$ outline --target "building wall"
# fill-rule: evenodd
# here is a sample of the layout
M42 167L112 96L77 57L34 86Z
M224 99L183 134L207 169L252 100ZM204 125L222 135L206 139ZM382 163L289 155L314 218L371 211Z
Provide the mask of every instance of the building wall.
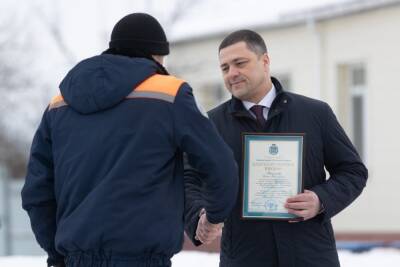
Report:
M334 225L337 232L360 233L358 232L400 233L400 209L396 206L400 201L400 182L395 167L398 162L397 153L400 149L400 143L397 138L400 128L397 117L396 104L400 97L396 76L400 74L400 33L400 5L383 8L318 22L311 21L307 23L295 26L265 30L258 30L266 40L271 60L271 71L273 75L289 77L290 83L289 90L312 97L321 99L329 103L351 138L354 131L351 119L349 115L351 97L349 91L349 68L360 65L365 71L365 85L362 89L364 102L363 116L364 158L370 173L370 177L366 188L362 195L348 208L334 218ZM173 44L168 63L172 73L179 75L193 85L196 96L200 102L206 103L206 108L210 108L210 101L203 101L210 90L202 92L202 88L223 84L219 69L217 48L224 35L200 41ZM225 92L224 99L228 98L229 94ZM214 104L222 101L218 100Z
M397 190L400 186L400 180L396 171L396 164L400 163L396 155L400 149L400 143L397 139L397 134L400 129L395 106L400 98L400 92L396 76L400 74L400 48L400 5L394 7L377 10L373 12L363 13L356 16L346 17L324 23L321 28L324 32L325 58L325 63L323 67L328 72L324 85L326 99L336 107L345 100L338 97L338 65L362 63L366 69L366 106L365 111L366 123L365 128L366 140L365 145L366 149L365 158L370 173L370 177L366 188L362 196L351 207L335 218L336 228L345 231L377 231L400 232L400 210L395 203L400 203L400 195ZM346 115L337 108L341 120L345 121Z
M168 57L167 62L168 69L172 74L180 76L190 83L193 89L194 94L198 100L207 111L221 102L219 101L211 99L213 91L212 90L219 87L222 94L222 99L226 99L230 96L223 86L223 82L220 75L218 60L218 46L221 39L217 38L178 46L172 45L171 53Z

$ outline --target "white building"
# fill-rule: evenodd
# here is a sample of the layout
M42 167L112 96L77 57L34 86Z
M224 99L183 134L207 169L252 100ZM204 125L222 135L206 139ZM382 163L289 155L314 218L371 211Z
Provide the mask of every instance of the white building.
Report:
M370 175L367 186L360 198L333 220L336 233L364 237L376 234L388 239L400 239L400 178L396 167L400 162L397 154L400 150L399 134L400 130L400 113L397 106L400 100L399 76L400 72L400 1L396 0L353 1L283 16L277 22L250 28L260 33L265 39L271 60L271 75L278 77L288 90L328 102L335 112L341 123L361 154L369 170ZM193 86L195 95L207 110L230 97L223 84L218 62L218 46L224 37L230 32L238 29L230 29L225 32L212 33L194 38L179 40L172 43L172 52L168 60L168 67L172 73L185 79ZM247 28L244 21L243 28Z

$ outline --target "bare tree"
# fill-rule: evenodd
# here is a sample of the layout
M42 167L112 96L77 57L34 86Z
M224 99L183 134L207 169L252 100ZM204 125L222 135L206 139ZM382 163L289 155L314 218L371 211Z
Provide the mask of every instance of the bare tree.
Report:
M27 6L13 4L5 7L4 2L0 2L0 9L6 11L0 18L0 129L0 165L5 168L12 177L23 177L25 173L26 164L28 152L33 132L36 127L43 109L47 104L49 96L49 87L42 77L49 76L40 73L41 69L36 67L43 63L37 60L41 55L38 51L38 45L36 42L37 29L36 25L32 23L31 12Z
M77 60L76 55L71 47L68 46L63 34L62 25L62 18L63 18L60 6L60 0L54 0L47 2L50 6L50 12L45 12L43 5L33 1L31 3L33 13L42 23L44 27L52 38L55 44L70 65L76 64ZM158 17L167 31L172 30L175 24L185 15L188 8L193 8L198 1L192 0L177 0L168 2L168 8L167 12L163 7L160 8L162 1L158 0L145 0L145 8L147 12L158 14ZM97 6L98 12L102 13L105 17L107 7L106 3L100 0ZM103 29L97 29L101 40L109 36L109 33L105 33L104 24L102 24Z
M155 11L160 13L160 17L162 18L163 25L167 31L172 31L175 24L179 22L187 13L188 8L194 8L195 6L199 1L191 0L177 0L167 3L170 7L167 13L162 9L157 9L157 7L154 0L148 0L147 3L149 11ZM165 14L165 16L161 16L161 12Z
M29 51L28 43L16 38L16 32L23 36L24 32L18 22L3 19L0 23L0 77L0 111L2 115L0 118L0 165L4 166L9 174L14 177L21 177L24 175L26 166L26 154L27 143L22 140L18 140L13 132L9 131L9 123L8 119L10 114L17 111L18 107L18 94L22 93L24 89L30 87L33 83L32 77L28 75L28 72L24 70L30 61L26 58L17 57L23 55L22 51Z
M67 44L63 35L61 19L62 19L61 12L59 4L60 0L55 0L48 2L51 12L45 12L43 4L41 5L33 1L30 3L32 7L33 13L38 20L42 22L43 26L48 32L55 44L59 48L60 52L65 58L67 62L71 65L75 64L77 59L75 54L71 48Z

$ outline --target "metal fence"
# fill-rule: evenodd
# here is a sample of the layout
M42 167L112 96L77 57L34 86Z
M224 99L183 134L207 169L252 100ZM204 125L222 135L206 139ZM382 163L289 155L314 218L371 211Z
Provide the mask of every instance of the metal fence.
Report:
M0 256L15 255L43 255L44 251L39 246L36 242L30 227L29 219L27 213L22 209L20 193L24 182L23 179L12 179L0 171Z

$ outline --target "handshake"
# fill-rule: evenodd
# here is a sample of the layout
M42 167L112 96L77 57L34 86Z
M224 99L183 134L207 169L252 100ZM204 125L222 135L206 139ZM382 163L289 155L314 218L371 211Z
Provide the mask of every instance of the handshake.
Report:
M222 234L222 229L224 225L223 223L215 224L210 223L207 219L206 213L205 209L202 209L199 216L200 216L197 227L195 239L207 245L212 243L216 238L221 236Z

